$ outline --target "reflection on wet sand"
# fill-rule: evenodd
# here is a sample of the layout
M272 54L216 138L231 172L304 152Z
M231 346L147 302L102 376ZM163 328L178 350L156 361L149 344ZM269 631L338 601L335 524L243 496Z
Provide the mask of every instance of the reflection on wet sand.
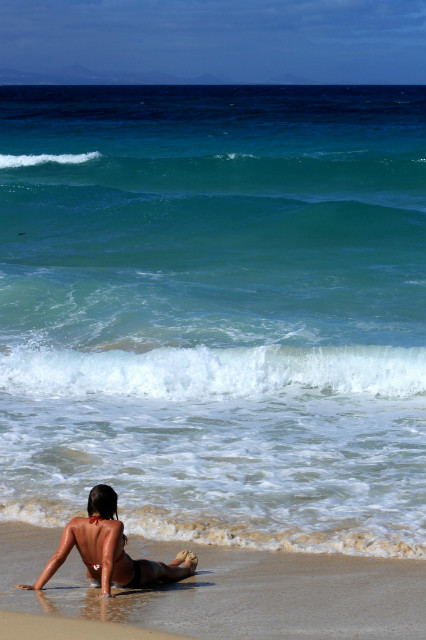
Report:
M47 596L45 591L34 591L38 601L42 609L45 614L60 615L60 608L57 607L53 600L52 600Z
M100 589L91 587L85 588L77 588L82 596L82 590L85 590L84 597L73 598L72 600L68 598L64 601L65 592L74 591L77 587L52 587L42 591L33 591L35 595L43 613L49 615L79 617L93 621L111 622L144 625L144 621L149 615L150 608L161 598L165 597L168 591L176 591L187 592L201 587L214 586L213 582L198 582L196 583L179 583L157 587L138 590L125 590L113 589L114 598L109 599L99 597ZM55 597L59 595L57 591L61 592L61 598Z
M137 590L122 590L114 589L113 593L116 597L111 599L98 597L99 589L87 589L85 600L80 612L80 617L90 620L96 620L144 625L144 622L149 609L160 599L166 596L167 592L174 591L186 592L202 587L213 586L215 583L205 582L199 582L195 583L178 583L156 587Z
M138 624L143 624L143 610L155 599L161 595L161 591L152 589L124 591L113 590L113 595L117 596L112 599L99 597L99 589L87 589L85 599L81 602L80 617L89 620L98 620L106 622L129 623L131 617L133 624L136 617L138 620Z

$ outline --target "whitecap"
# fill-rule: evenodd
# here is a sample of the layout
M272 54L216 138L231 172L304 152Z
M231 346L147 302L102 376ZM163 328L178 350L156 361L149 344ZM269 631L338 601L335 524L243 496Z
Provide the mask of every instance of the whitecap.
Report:
M101 157L101 153L97 152L93 152L78 154L65 154L55 155L51 154L31 155L6 155L0 154L0 169L5 169L27 167L50 163L55 163L64 165L69 164L81 164Z

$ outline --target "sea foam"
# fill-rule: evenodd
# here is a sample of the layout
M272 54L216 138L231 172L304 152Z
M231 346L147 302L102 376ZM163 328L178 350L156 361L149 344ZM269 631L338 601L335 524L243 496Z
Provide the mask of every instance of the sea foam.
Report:
M425 392L423 365L426 352L425 348L345 347L306 348L269 347L214 349L201 346L193 349L161 348L139 354L117 351L91 353L68 350L16 348L8 354L0 356L0 389L9 393L21 393L38 396L74 397L89 394L145 397L176 401L192 399L211 399L225 397L245 397L284 392L285 388L292 385L340 394L355 394L366 393L388 397L408 397Z
M313 531L305 532L294 527L290 529L283 528L279 531L267 531L248 526L244 523L228 523L224 521L200 518L196 519L185 518L183 514L175 516L163 509L159 510L154 507L132 509L133 515L123 512L127 534L139 536L149 540L176 541L188 544L209 545L279 552L340 553L344 555L389 558L424 559L426 555L426 550L421 538L405 540L403 534L399 537L394 533L390 535L374 533L367 530L331 529L326 532ZM16 501L12 499L4 501L0 506L0 522L23 522L40 527L60 527L65 525L68 520L76 515L72 508L54 500L45 501L39 500ZM85 516L84 511L78 511L78 515Z
M48 163L67 164L81 164L98 158L102 155L97 151L95 152L76 154L66 154L54 155L50 154L32 155L4 155L0 154L0 169L4 169L26 167L34 166Z

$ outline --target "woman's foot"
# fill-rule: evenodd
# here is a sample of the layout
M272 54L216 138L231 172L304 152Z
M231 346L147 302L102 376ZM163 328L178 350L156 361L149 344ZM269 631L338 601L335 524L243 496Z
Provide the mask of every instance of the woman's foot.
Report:
M196 554L190 551L185 550L180 552L172 563L166 565L162 563L150 563L155 564L162 569L163 573L156 578L164 583L168 583L177 582L188 577L193 576L196 570L198 562L198 558ZM179 567L178 565L182 564L183 561L183 567ZM181 559L185 557L184 561Z
M186 549L179 552L174 560L168 564L168 566L173 567L177 567L181 565L186 560L188 555L192 552Z
M186 559L184 565L184 567L190 569L190 575L194 575L195 572L198 564L198 558L196 554L190 551L186 557Z

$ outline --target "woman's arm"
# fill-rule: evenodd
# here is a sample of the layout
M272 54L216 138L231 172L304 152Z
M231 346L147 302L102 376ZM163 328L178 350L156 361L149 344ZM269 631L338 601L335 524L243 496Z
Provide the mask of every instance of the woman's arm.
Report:
M16 585L16 588L31 590L41 590L46 583L50 580L66 559L76 542L70 521L65 528L59 545L57 550L48 562L34 585Z
M110 528L103 546L102 557L101 596L111 597L111 582L114 565L114 558L116 557L122 542L124 527L123 523L119 521L112 521L115 523Z

